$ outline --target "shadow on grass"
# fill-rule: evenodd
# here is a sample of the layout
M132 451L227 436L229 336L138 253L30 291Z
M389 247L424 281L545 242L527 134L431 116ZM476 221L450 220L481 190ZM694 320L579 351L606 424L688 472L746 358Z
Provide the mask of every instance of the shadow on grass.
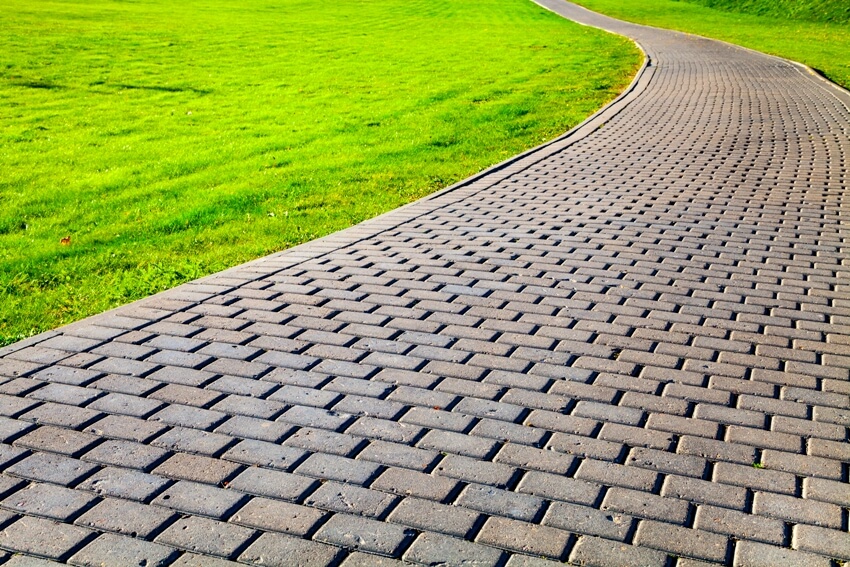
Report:
M35 89L54 90L66 89L67 88L63 85L42 81L27 81L23 82L14 83L18 86Z
M122 83L113 85L118 88L137 90L148 90L164 92L191 92L203 95L209 94L213 91L210 89L201 89L190 87L163 86L155 85L144 85L126 84Z

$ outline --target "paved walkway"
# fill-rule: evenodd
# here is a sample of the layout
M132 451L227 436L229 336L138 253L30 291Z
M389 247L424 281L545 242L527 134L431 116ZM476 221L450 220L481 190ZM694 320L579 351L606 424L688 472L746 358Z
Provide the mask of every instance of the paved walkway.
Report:
M227 565L231 561L269 565L393 565L401 563L530 566L564 559L579 564L695 567L703 564L828 566L849 558L850 290L846 198L850 149L850 98L791 64L716 42L614 22L553 0L545 1L571 17L635 37L651 60L628 95L582 130L496 171L347 231L210 277L0 351L0 491L0 549L87 565ZM4 565L35 565L34 559L0 551Z

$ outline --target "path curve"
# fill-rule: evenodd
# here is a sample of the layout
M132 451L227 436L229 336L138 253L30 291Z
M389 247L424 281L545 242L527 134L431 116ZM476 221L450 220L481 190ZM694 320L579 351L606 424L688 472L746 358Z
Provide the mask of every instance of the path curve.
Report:
M847 253L850 122L846 94L786 61L707 39L618 22L555 0L540 3L579 22L612 30L639 41L650 61L630 93L572 134L446 191L347 230L0 350L0 456L0 549L80 564L205 565L396 565L400 559L423 564L532 566L567 560L580 564L695 567L703 564L828 566L850 557L848 526L850 442L850 258ZM31 558L0 551L2 565L34 565Z

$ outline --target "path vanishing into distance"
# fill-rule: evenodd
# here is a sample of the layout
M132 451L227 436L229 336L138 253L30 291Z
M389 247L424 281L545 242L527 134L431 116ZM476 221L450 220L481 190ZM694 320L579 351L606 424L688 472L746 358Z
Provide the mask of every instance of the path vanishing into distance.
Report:
M420 564L530 566L565 560L580 565L694 567L701 565L836 567L850 558L850 442L850 277L848 188L850 161L850 95L790 62L706 39L617 22L556 0L539 1L567 17L633 37L649 57L629 91L575 132L438 194L339 233L238 267L0 350L0 505L0 564L19 567L42 565L34 556L80 565L370 565Z

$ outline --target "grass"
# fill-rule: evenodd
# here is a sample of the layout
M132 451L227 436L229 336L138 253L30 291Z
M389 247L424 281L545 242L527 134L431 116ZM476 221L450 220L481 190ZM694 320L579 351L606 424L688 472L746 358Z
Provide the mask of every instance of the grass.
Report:
M593 10L624 20L692 33L725 41L804 63L845 88L850 88L850 4L844 0L574 0L579 4Z
M568 22L524 0L258 0L248 3L219 0L134 0L0 0L0 239L0 346L238 263L336 231L420 197L568 130L623 89L639 65L641 55L628 41Z
M763 16L841 24L850 24L850 5L844 0L685 0L701 5L722 10Z

